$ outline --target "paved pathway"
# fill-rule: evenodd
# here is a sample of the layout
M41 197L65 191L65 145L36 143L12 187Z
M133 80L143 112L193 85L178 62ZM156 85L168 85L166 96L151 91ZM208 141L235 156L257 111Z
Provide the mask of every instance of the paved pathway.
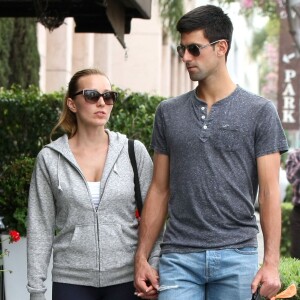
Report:
M263 236L261 230L260 221L260 217L258 212L255 212L256 217L259 229L259 232L257 236L258 242L258 252L259 264L261 264L263 260L263 254L264 250L263 243Z

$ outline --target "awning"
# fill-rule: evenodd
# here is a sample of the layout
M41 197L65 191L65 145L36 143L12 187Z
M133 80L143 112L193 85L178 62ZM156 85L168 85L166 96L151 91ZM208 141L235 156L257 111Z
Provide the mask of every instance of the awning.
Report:
M134 18L151 19L151 0L0 0L0 17L37 17L39 21L51 31L61 25L65 17L73 17L75 21L75 32L115 33L114 34L125 49L124 34L130 34L131 20ZM54 25L47 26L47 22ZM57 20L57 25L54 24Z

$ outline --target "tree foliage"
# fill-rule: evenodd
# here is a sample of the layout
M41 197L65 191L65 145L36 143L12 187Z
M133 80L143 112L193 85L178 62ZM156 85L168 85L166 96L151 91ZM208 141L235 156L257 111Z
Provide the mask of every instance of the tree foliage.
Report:
M8 88L13 84L17 84L26 89L30 84L39 85L39 72L40 60L37 45L36 20L32 18L0 18L0 86Z
M257 13L263 16L267 16L272 19L274 18L278 18L278 14L277 9L278 5L283 1L281 0L218 0L219 4L229 4L238 2L241 6L240 12L246 16L250 16L256 13Z
M177 21L178 21L183 14L184 13L184 9L183 0L159 0L159 3L161 12L160 14L163 22L163 26L166 32L170 34L173 41L177 41L178 39L178 34L176 28Z
M10 52L12 41L13 32L14 28L14 24L13 19L9 18L3 18L5 19L0 19L0 86L8 87L9 83L9 78L11 73L10 62L9 64L10 56Z

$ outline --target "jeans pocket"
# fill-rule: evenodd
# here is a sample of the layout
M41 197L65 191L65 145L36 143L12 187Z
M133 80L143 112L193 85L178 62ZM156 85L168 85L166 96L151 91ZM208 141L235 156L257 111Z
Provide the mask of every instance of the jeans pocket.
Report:
M238 248L234 249L235 252L243 255L251 255L258 254L258 250L257 247L241 247L243 248Z

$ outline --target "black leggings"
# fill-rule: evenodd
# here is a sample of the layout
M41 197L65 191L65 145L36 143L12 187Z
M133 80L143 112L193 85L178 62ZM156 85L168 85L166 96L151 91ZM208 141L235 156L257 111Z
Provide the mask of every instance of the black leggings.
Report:
M135 300L140 299L134 295L135 290L133 282L126 283L104 287L99 288L95 287L69 284L53 282L52 296L52 300Z

